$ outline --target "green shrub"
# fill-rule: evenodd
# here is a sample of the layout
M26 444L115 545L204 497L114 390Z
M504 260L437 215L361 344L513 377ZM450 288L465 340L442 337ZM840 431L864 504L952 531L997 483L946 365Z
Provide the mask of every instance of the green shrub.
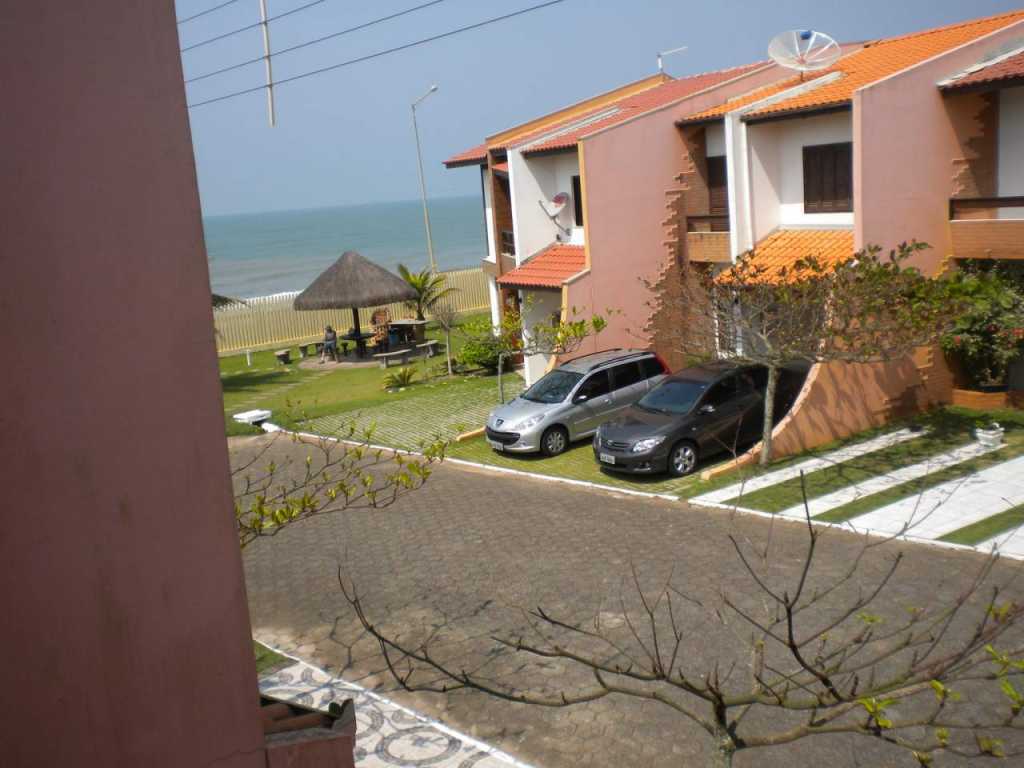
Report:
M403 367L396 371L388 374L384 377L383 384L383 388L388 390L399 389L411 385L417 373L413 368Z

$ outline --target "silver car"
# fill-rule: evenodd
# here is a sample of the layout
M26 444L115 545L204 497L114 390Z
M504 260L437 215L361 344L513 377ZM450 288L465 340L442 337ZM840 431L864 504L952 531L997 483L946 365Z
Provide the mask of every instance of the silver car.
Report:
M641 397L668 373L667 367L657 355L648 351L614 349L577 358L549 372L518 397L492 411L487 420L485 433L488 443L496 452L540 452L549 456L560 454L567 449L570 443L593 435L600 424L615 416Z

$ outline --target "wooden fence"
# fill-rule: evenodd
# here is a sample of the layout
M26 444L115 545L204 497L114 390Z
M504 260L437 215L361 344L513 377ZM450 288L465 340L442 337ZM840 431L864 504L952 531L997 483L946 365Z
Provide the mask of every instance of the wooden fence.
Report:
M342 334L353 325L351 309L311 311L295 311L293 301L299 292L289 292L244 300L244 304L234 304L214 310L218 355L228 355L245 351L280 347L321 340L325 325L331 325ZM445 271L446 285L458 289L448 299L458 313L478 311L490 307L486 276L480 268ZM402 303L387 305L390 316L395 319L411 316L413 312ZM371 328L370 317L377 307L360 309L360 324L365 329Z

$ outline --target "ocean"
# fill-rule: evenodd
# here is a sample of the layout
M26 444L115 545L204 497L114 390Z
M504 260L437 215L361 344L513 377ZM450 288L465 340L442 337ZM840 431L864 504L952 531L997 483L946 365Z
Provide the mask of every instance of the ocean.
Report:
M246 298L303 289L344 252L352 249L394 273L400 263L415 271L429 267L421 203L417 200L315 209L203 217L212 288L214 292L233 297ZM435 255L439 270L478 266L487 253L480 196L430 199L429 208Z

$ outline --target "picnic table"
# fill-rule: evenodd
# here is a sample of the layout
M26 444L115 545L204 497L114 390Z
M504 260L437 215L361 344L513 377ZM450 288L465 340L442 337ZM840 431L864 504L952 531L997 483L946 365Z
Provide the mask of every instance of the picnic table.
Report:
M374 333L353 333L349 332L340 336L339 338L355 342L356 346L356 352L358 358L366 357L367 351L367 341L374 337Z
M396 331L399 335L401 343L412 344L420 343L424 341L427 320L405 319L399 320L392 320L389 324L389 329Z

